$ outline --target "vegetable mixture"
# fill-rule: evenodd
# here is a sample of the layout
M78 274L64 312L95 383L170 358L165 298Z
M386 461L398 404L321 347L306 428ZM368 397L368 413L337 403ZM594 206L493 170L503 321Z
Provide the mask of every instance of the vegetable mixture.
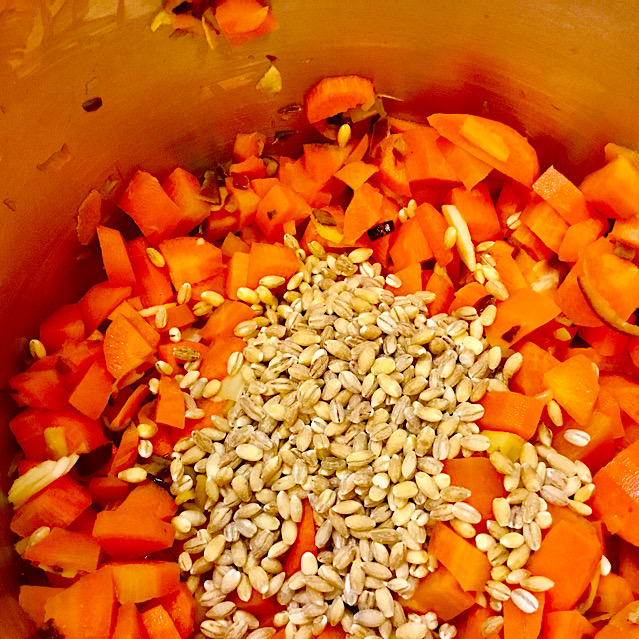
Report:
M9 499L14 508L11 529L26 567L19 602L44 635L69 639L310 638L569 639L639 637L639 329L634 321L639 302L639 154L613 143L605 146L605 164L576 185L553 166L540 168L535 150L522 134L502 123L472 114L433 114L421 123L387 116L370 80L358 76L324 77L306 95L305 113L316 134L297 158L274 154L260 132L237 134L231 161L200 179L179 167L161 182L143 170L134 174L118 204L140 229L134 237L100 224L95 229L107 279L92 286L79 301L54 310L30 344L32 363L9 382L21 410L9 425L22 451ZM87 198L84 216L101 204Z

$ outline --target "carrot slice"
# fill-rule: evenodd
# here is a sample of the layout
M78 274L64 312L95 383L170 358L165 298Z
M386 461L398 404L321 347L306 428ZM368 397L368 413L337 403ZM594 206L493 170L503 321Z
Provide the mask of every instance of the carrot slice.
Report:
M155 418L158 423L181 429L185 428L185 402L182 390L181 390L177 381L172 377L162 375L160 378Z
M110 639L115 621L116 605L113 579L111 569L107 566L84 577L47 601L45 605L45 617L53 620L66 639Z
M485 394L480 402L484 409L484 414L478 421L479 425L485 429L512 432L528 440L535 434L544 406L543 402L539 399L511 391L496 392L491 390Z
M548 370L543 377L544 384L553 392L554 399L581 425L586 424L592 413L599 391L598 375L589 359L582 355L576 355Z
M429 550L451 573L465 591L472 591L481 592L490 576L491 566L485 554L442 522L437 522L434 527L428 545Z
M171 234L181 220L182 216L181 210L165 192L157 178L144 171L137 171L132 178L118 202L118 206L131 217L151 244L156 245Z
M511 127L500 122L477 116L464 114L433 114L428 119L429 124L435 128L439 134L494 168L517 181L530 187L539 175L539 165L536 152L526 139Z
M101 547L89 533L76 531L70 531L55 526L44 538L28 547L23 556L27 560L37 565L44 565L53 570L91 572L97 569L101 551Z
M39 626L43 625L46 621L45 610L46 603L53 597L62 592L64 588L30 585L21 585L19 593L18 601L21 607L34 622Z
M546 594L546 605L548 610L568 610L574 606L593 577L599 565L602 550L600 541L593 528L589 529L584 526L562 520L555 523L545 536L539 549L532 555L526 567L535 575L542 575L553 580L555 585ZM580 558L578 570L575 570L574 556Z
M114 286L133 286L135 283L135 277L124 239L122 235L118 230L103 226L97 226L97 234L100 245L101 253L104 266L109 282Z
M116 622L113 634L111 639L148 639L148 635L144 627L141 616L135 604L129 603L120 606L117 610Z
M503 634L504 639L536 639L540 635L542 624L544 606L546 595L542 592L540 593L532 593L533 597L537 600L538 608L532 613L524 612L515 605L511 599L507 600L503 605L503 615L504 619Z
M356 75L346 75L342 76L326 77L319 81L309 92L306 98L306 113L308 121L313 124L366 103L374 101L375 95L372 81Z
M111 565L115 587L117 601L122 604L143 602L172 593L180 587L180 569L177 563L166 561L145 561L143 562L115 563Z
M231 335L238 324L254 317L254 311L246 304L242 302L231 300L225 300L211 315L204 326L200 331L200 338L206 341L213 340L227 335Z

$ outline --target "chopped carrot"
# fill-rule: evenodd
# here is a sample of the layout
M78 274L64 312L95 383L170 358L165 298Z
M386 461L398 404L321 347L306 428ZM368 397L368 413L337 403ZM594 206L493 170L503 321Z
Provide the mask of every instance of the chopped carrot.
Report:
M451 477L451 485L464 487L470 490L472 495L465 501L478 510L485 521L493 517L492 505L494 498L505 497L505 491L503 485L503 478L496 470L488 458L473 456L473 457L449 459L444 461L444 472Z
M46 586L30 585L20 585L18 601L21 607L27 614L32 621L38 626L43 625L47 619L45 615L45 608L48 601L53 597L62 592L64 588Z
M147 251L150 247L143 237L138 237L128 243L128 250L136 277L135 294L140 296L142 303L146 306L152 306L167 303L173 295L173 291L167 269L154 266L149 257Z
M185 235L208 217L211 207L208 203L199 197L201 189L200 184L196 177L178 166L162 183L162 187L167 194L180 209L181 217L173 232L173 236Z
M246 342L241 338L233 336L229 336L222 339L219 339L212 343L204 355L200 368L200 374L208 379L222 379L228 375L227 367L228 359L232 353L245 350Z
M483 183L470 190L463 187L452 188L447 197L447 202L457 207L461 215L465 220L474 243L479 243L497 238L500 233L501 228L499 220L487 186Z
M443 522L437 522L432 531L428 546L429 550L450 572L464 590L481 592L490 577L491 565L485 554L467 540L463 538Z
M86 334L89 335L99 327L123 301L129 298L133 292L131 286L113 286L108 282L101 282L91 287L80 300L78 304L86 330ZM136 266L134 270L139 274Z
M97 233L100 246L103 263L109 282L114 286L134 286L136 280L126 246L124 239L118 230L103 226L98 226Z
M342 181L354 191L362 187L374 174L378 172L378 168L375 166L360 160L347 163L342 168L335 172L335 177Z
M511 391L489 391L483 397L480 402L484 409L484 414L477 422L482 428L515 433L528 440L535 434L544 405L542 401L534 397Z
M135 424L130 424L124 431L116 452L113 458L109 472L110 475L116 475L121 471L132 466L137 458L138 452L139 436Z
M436 294L435 300L429 304L429 312L433 315L447 311L451 304L454 298L454 286L450 278L445 271L442 273L435 271L428 279L424 289Z
M552 165L532 184L532 189L561 215L564 220L570 225L581 223L590 217L585 196L577 187Z
M117 610L115 627L111 639L149 639L140 614L135 604L130 603L119 606Z
M536 639L541 633L542 623L546 594L542 592L540 593L532 593L533 597L537 600L538 607L533 613L524 612L516 606L512 599L505 601L503 605L503 616L504 620L503 633L504 639Z
M165 240L159 244L159 250L165 258L171 280L176 291L185 283L196 284L214 276L222 266L222 253L220 249L202 238L188 237L177 237Z
M233 149L233 158L235 162L240 162L252 156L260 157L262 154L266 140L266 135L256 132L250 133L238 133L235 138Z
M358 240L366 231L382 221L381 214L381 209L383 198L381 192L371 185L367 183L354 192L352 199L345 211L344 230L344 238L343 242L347 245Z
M311 125L371 101L375 98L373 84L370 80L354 75L345 76L325 77L316 84L309 92L306 98L306 114Z
M422 268L420 263L415 263L395 272L395 275L401 280L401 285L397 288L393 289L394 294L398 296L411 294L423 290L422 275Z
M226 285L226 294L229 299L237 300L237 290L248 285L248 280L250 256L248 253L236 252L232 256L230 261Z
M67 528L82 512L91 505L91 497L88 489L77 482L67 474L54 481L14 511L10 526L11 530L22 537L26 537L42 526Z
M639 215L639 168L625 156L620 155L601 168L586 176L579 187L589 203L593 204L606 218L632 218Z
M540 199L532 201L521 213L520 220L550 249L556 253L559 251L563 241L568 231L568 225L560 215L546 202Z
M156 350L136 328L128 317L120 313L112 321L106 331L104 341L104 354L106 370L118 381L150 361Z
M45 604L45 619L52 619L57 627L66 639L111 639L112 631L115 621L116 605L113 578L110 567L106 566L84 577L50 599Z
M440 114L428 116L428 122L444 137L492 167L526 186L531 186L539 175L539 165L536 152L523 136L510 127L502 123L478 116L462 114Z
M100 358L91 365L85 374L72 391L69 397L69 403L80 412L92 419L98 419L104 410L108 402L112 392L114 379L107 368L105 358Z
M170 548L174 540L174 528L171 524L153 517L140 518L138 513L127 510L123 511L118 510L112 511L105 510L98 513L93 530L93 536L113 559L124 561L143 558L150 553Z
M66 530L55 526L44 538L28 547L23 556L27 560L37 565L45 565L51 569L63 571L70 571L91 572L97 569L101 550L100 546L89 533Z
M389 253L396 270L400 270L415 263L421 263L429 260L433 258L433 253L428 243L426 236L423 232L419 220L415 217L403 223L400 227L394 234L394 241L391 246Z
M464 591L452 575L444 566L440 565L436 570L420 580L413 595L408 600L400 600L402 607L409 611L424 614L434 611L442 621L448 621L456 617L474 604L474 597L469 593Z
M195 625L195 602L194 597L185 584L180 582L178 588L173 592L162 597L156 599L155 602L161 605L169 615L182 639L187 639L192 635Z
M155 418L158 423L180 429L185 428L185 402L183 394L177 381L172 377L163 374L160 378Z
M231 45L238 46L252 40L278 28L278 23L270 9L257 0L224 0L216 4L215 11L215 18L224 36Z
M602 552L600 541L594 531L566 520L556 522L546 534L539 549L532 554L526 567L535 575L541 575L553 580L555 586L546 593L546 604L548 611L559 610L567 610L573 607L586 588L598 568ZM578 569L573 561L576 556L580 557Z
M446 247L444 237L448 224L442 214L431 205L427 203L422 203L415 211L415 219L417 219L428 244L439 266L446 267L453 259L453 250Z
M173 593L180 587L180 569L177 563L170 561L147 561L138 562L118 563L110 564L112 571L117 601L122 604L144 602Z
M567 611L556 611L550 612L544 615L542 624L544 639L583 639L584 635L590 637L594 635L596 631L595 627L577 610L569 610Z
M155 604L142 610L141 615L143 624L150 638L157 639L182 639L172 619L164 607L160 604Z
M593 503L593 510L601 519L612 534L617 534L622 538L635 545L639 544L639 509L638 505L639 495L636 479L639 475L639 442L635 442L619 452L613 459L596 473L593 479L596 488Z
M594 369L590 360L582 355L577 355L558 364L546 372L543 376L544 385L552 391L554 399L581 425L585 424L591 416L599 391L598 372Z
M263 277L269 275L278 275L287 279L293 275L300 267L300 263L294 250L282 245L272 245L260 242L255 242L251 247L249 255L248 270L248 277L246 285L251 288L255 288Z

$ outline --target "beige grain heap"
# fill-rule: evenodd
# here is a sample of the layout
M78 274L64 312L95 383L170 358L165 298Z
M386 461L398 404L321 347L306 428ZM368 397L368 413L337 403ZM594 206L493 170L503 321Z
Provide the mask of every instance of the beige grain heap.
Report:
M551 588L551 580L531 575L524 567L530 553L540 546L541 530L551 524L547 503L571 506L583 514L593 486L587 468L554 452L548 428L542 427L539 445L526 444L517 463L497 451L489 457L503 478L509 496L496 500L487 533L476 533L482 515L466 501L471 491L451 485L443 461L459 456L486 455L491 443L476 423L484 411L478 402L487 390L503 390L522 362L517 353L505 360L499 348L489 348L483 330L496 318L494 304L479 313L468 306L429 318L426 306L435 298L429 291L395 297L397 276L382 277L380 264L370 263L371 250L358 248L347 255L328 254L315 242L308 257L289 235L285 240L300 256L300 270L284 285L282 278L266 278L255 291L241 292L259 314L238 326L235 333L248 341L244 352L228 359L229 374L242 389L226 418L213 417L211 425L178 442L171 465L172 491L181 507L173 523L184 548L178 561L202 610L200 636L216 639L268 639L276 628L260 628L259 620L229 601L231 593L246 602L254 590L286 607L274 617L274 627L285 627L286 639L309 639L329 625L341 624L350 638L454 638L457 629L431 614L407 614L398 601L411 596L420 580L438 565L428 550L428 538L435 521L447 521L461 536L473 540L494 565L490 581L477 600L496 612L481 628L486 637L502 627L501 603L509 598L524 611L532 612L538 605L533 593ZM317 556L307 552L302 558L300 571L287 578L282 567L283 556L295 541L306 498L315 513ZM183 389L199 383L197 398L209 382L184 375ZM287 289L278 300L272 292L278 287Z

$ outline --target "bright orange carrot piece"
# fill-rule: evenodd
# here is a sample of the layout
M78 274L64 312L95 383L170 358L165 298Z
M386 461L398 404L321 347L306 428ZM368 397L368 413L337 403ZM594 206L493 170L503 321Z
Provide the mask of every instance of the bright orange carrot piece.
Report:
M80 300L78 304L86 330L86 334L89 335L100 326L122 302L132 296L132 288L129 286L112 286L108 281L99 283L90 288Z
M398 296L411 294L423 290L422 275L422 268L420 263L415 263L395 272L395 275L400 279L401 284L398 288L392 289L395 295Z
M474 598L471 594L464 591L452 575L444 566L440 565L436 570L420 580L416 590L411 598L407 600L400 600L402 607L409 611L424 614L433 611L444 621L449 621L471 607L474 603Z
M528 334L546 324L558 316L561 310L549 296L535 291L529 288L524 288L515 291L504 301L497 302L497 317L494 323L486 329L486 334L490 343L505 348L510 347Z
M326 77L319 81L309 92L306 98L306 113L308 121L313 124L374 100L375 95L372 81L356 75Z
M247 286L254 288L258 285L261 278L268 275L278 275L288 279L299 269L300 264L294 250L282 245L273 245L260 242L256 242L251 245L249 256Z
M447 162L467 190L472 189L489 175L493 167L477 157L443 137L438 137L437 144Z
M162 375L160 378L155 418L158 423L180 429L185 428L185 408L184 397L177 381L172 377Z
M501 233L501 226L489 191L486 185L482 183L470 190L463 187L458 187L451 190L448 195L447 202L457 207L461 215L467 223L471 237L476 244L485 241L494 239Z
M148 634L143 624L141 616L135 604L130 603L119 606L117 610L115 627L111 639L149 639Z
M584 221L589 218L588 206L584 195L577 187L553 166L550 166L535 182L532 186L533 190L560 214L570 226Z
M118 230L103 226L97 226L97 234L100 245L101 253L104 266L109 282L114 286L134 286L136 280L123 236Z
M550 612L544 615L542 625L544 639L583 639L584 635L590 637L594 635L596 631L595 627L577 610L569 610L567 611L558 611Z
M556 254L559 250L568 230L568 225L560 215L546 202L540 199L535 199L521 213L520 220L550 249Z
M417 218L414 217L401 225L393 234L391 247L389 253L396 270L400 270L415 263L419 263L430 260L434 257L426 237Z
M180 635L170 616L161 604L156 604L144 609L141 613L142 621L149 636L154 639L181 639Z
M639 215L639 168L625 156L620 155L606 164L601 168L586 176L580 185L580 189L585 196L587 201L593 204L606 218L632 218Z
M352 199L345 211L344 228L344 238L343 242L347 245L356 241L368 230L382 221L381 214L381 210L383 199L381 192L376 188L367 183L354 192Z
M155 348L145 338L125 315L119 313L108 326L104 339L104 354L106 370L118 381L141 366L150 361L155 352Z
M634 597L631 585L621 576L612 572L600 577L594 601L589 611L604 614L608 614L612 616L629 603L633 601Z
M446 267L453 259L453 250L445 246L444 237L448 224L443 215L431 205L427 203L422 203L415 211L415 219L417 219L428 244L439 266Z
M84 532L70 531L56 526L42 539L28 548L22 557L36 565L44 565L55 570L70 571L91 572L97 570L101 549L100 544L89 534Z
M119 512L131 511L155 517L159 519L168 519L176 513L177 507L173 498L168 492L156 484L150 482L136 486L130 493L118 508Z
M555 586L546 593L546 605L548 611L569 609L573 607L586 588L598 568L602 552L601 543L594 530L567 520L562 520L555 523L545 536L539 550L532 554L527 566L533 575L540 575L553 579ZM574 560L577 556L581 559L577 569Z
M519 435L527 441L535 434L544 406L543 402L539 399L511 391L505 391L501 392L489 391L483 397L480 402L484 409L484 413L477 423L484 429L512 432Z
M454 286L450 278L445 271L440 273L436 271L429 277L424 289L436 294L435 300L429 304L429 313L433 315L447 311L451 304L454 298Z
M162 187L167 194L179 208L181 212L181 218L173 231L174 236L185 235L207 218L210 213L211 205L199 197L201 189L200 184L196 177L178 166L162 183Z
M121 471L132 466L136 461L138 453L139 436L135 424L130 424L124 431L118 447L112 461L109 474L115 476Z
M93 535L104 549L113 559L125 561L144 558L148 554L171 547L174 540L174 529L171 524L152 517L140 518L138 512L122 511L118 510L112 511L105 510L98 513L93 530Z
M146 306L165 304L173 297L173 290L167 269L155 266L151 261L147 253L148 243L142 236L130 241L127 246L136 277L135 294L140 296L142 303Z
M632 544L639 545L639 442L634 442L626 448L617 453L615 457L595 474L593 481L596 487L593 502L593 509L596 514L605 524L610 533L618 535Z
M59 307L48 316L41 324L39 330L39 337L45 346L47 352L52 353L58 351L67 340L78 342L84 339L85 331L85 327L82 316L81 309L79 304L67 304Z
M224 0L216 4L215 13L216 20L224 36L231 45L239 46L278 28L278 23L269 7L256 0Z
M227 367L228 359L232 353L236 352L243 351L246 346L244 339L234 336L227 336L212 343L204 355L200 369L201 375L209 379L222 379L227 376L228 372Z
M583 425L587 423L592 413L599 391L598 373L594 368L591 361L583 355L577 355L558 364L543 375L543 382L553 393L553 397L579 424Z
M9 381L9 385L13 392L12 396L18 405L53 410L60 410L68 408L69 394L64 386L62 377L58 371L53 369L37 370L32 369L13 376Z
M45 617L53 620L66 639L111 639L112 631L115 622L116 604L113 580L110 568L107 566L82 578L46 602L45 607Z
M429 124L435 128L439 134L494 168L517 181L530 187L539 175L539 165L536 152L523 136L506 124L478 116L463 114L440 114L432 114L428 119Z
M170 277L176 291L185 283L196 284L214 276L222 267L222 253L220 249L202 238L190 237L177 237L162 241L158 247L166 261Z
M429 550L450 572L464 590L481 592L490 576L491 566L485 554L478 550L476 546L460 536L451 528L442 522L437 522L434 527L428 545Z
M503 615L504 619L503 634L504 639L537 639L541 631L545 599L546 597L545 593L532 593L538 603L538 609L531 613L524 612L515 605L511 599L507 600L503 605Z
M195 600L193 595L184 583L180 582L178 589L171 593L157 599L156 603L160 604L164 608L171 618L178 632L183 639L187 639L193 634L195 623Z
M100 358L93 363L82 378L74 388L69 397L69 403L79 411L88 417L95 420L99 419L107 404L112 393L114 378L108 370L104 358Z
M139 603L167 595L177 590L180 584L180 569L177 563L166 561L145 561L139 562L115 563L111 565L115 587L117 601L122 604L131 603Z
M226 286L226 294L229 299L237 300L237 289L248 286L248 280L250 256L248 253L237 252L232 255L229 265Z
M335 177L342 181L354 191L362 187L374 174L378 172L378 169L375 165L361 161L356 161L350 162L345 165L335 173Z
M639 605L639 601L635 600L624 607L595 635L595 639L639 639L639 625L629 620L629 615L636 615Z
M63 475L15 510L10 526L11 530L22 537L26 537L42 526L66 528L87 508L91 505L91 497L89 491L68 475Z
M444 470L451 478L451 485L464 487L470 490L472 495L465 502L477 509L485 520L492 518L492 503L495 498L506 496L503 486L503 477L496 471L488 457L474 457L449 459L444 461Z
M42 625L46 622L45 611L45 607L48 600L62 592L64 588L44 586L26 585L20 585L18 601L21 607L38 627Z

